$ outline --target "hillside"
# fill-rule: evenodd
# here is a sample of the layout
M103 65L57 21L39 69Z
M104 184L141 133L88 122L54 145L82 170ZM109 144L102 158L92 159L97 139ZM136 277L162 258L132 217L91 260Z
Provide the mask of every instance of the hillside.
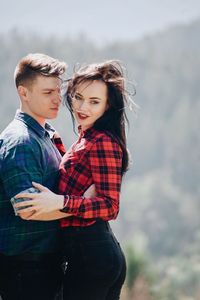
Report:
M45 39L35 35L23 36L18 31L12 31L8 36L0 35L0 89L1 107L0 130L11 120L18 103L13 82L13 72L18 59L29 52L43 52L56 57L67 62L69 66L69 76L75 63L90 62L104 59L117 58L123 62L127 70L127 75L130 80L136 82L137 95L134 99L140 107L137 113L129 112L130 126L128 137L129 148L133 158L133 163L124 179L121 201L121 210L118 222L113 223L114 230L120 238L124 245L130 243L151 258L152 262L158 261L157 267L162 272L159 262L175 260L175 264L181 261L199 261L200 237L199 199L200 193L199 183L200 179L200 146L199 131L200 109L200 89L199 80L200 58L199 44L200 20L187 25L173 27L167 30L145 38L137 42L119 42L99 48L83 35L76 39L50 37ZM64 110L54 124L63 137L66 145L69 146L75 137L72 131L70 116Z

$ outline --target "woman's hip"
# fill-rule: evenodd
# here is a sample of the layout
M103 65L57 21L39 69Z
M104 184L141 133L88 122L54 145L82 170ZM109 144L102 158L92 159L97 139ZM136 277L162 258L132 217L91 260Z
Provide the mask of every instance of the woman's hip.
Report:
M67 228L67 230L63 230L63 246L64 254L66 261L68 265L68 269L72 271L76 269L80 271L80 267L83 273L92 278L104 276L104 280L113 278L118 276L121 271L124 267L125 261L123 253L120 246L111 229L108 223L100 220L93 225L89 226L89 228Z

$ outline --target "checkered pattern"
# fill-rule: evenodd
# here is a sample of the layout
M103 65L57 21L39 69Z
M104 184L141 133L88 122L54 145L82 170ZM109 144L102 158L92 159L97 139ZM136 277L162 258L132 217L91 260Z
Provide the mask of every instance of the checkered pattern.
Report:
M67 152L66 151L65 147L62 141L60 135L59 137L58 133L55 133L52 138L52 142L54 143L56 147L59 151L62 157L63 156L65 156L63 155Z
M51 139L56 131L47 123L44 129L35 120L26 114L17 111L15 118L0 135L0 252L9 255L16 255L24 252L39 253L52 252L57 251L59 239L59 221L46 222L34 221L26 221L14 215L14 211L9 199L21 191L32 186L32 180L44 185L56 192L59 172L59 165L61 160L61 156ZM62 148L60 139L59 141L60 148Z
M81 135L78 140L64 156L61 165L60 170L59 193L62 194L67 195L63 211L74 214L73 216L61 220L61 226L87 226L93 224L98 217L106 221L116 218L119 210L119 200L121 184L122 151L116 139L109 133L96 131L93 127L80 134ZM85 198L82 196L91 184L95 184L97 196L92 198Z

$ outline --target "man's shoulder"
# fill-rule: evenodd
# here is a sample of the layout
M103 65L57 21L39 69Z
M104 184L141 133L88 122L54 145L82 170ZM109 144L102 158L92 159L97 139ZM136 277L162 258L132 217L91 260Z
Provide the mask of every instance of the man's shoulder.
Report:
M36 141L36 137L33 131L24 123L18 120L14 119L13 121L9 123L7 127L4 129L0 135L0 145L1 147L6 146L6 148L11 148L21 145L33 145Z

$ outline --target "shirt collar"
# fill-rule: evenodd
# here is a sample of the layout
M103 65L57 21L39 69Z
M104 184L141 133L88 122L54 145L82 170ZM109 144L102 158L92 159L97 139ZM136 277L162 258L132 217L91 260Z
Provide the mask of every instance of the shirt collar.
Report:
M95 127L91 127L85 130L82 130L82 128L80 124L78 127L78 132L81 137L88 137L90 136L95 132L97 131L93 128Z
M44 137L48 135L52 138L55 132L55 130L49 123L45 123L45 128L40 125L34 118L29 115L25 113L20 111L21 110L17 110L15 115L15 119L19 120L23 122L29 127L33 129L40 137Z

